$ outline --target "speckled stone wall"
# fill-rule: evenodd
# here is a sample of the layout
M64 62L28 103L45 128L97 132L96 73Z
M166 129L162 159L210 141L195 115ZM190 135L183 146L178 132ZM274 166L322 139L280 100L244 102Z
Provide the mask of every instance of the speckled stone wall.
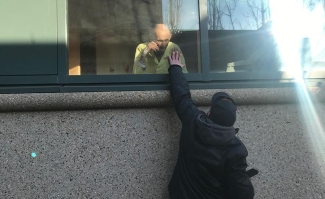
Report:
M4 112L0 113L0 198L108 198L112 199L129 198L147 198L168 199L167 187L177 157L180 123L172 107L162 108L128 108L88 110ZM325 126L325 103L316 103L312 106L293 104L272 104L238 105L238 118L235 126L240 128L238 136L243 140L249 152L248 162L250 168L254 167L260 171L259 175L252 178L256 193L256 198L325 198L325 146L324 134L321 134L321 126ZM201 106L201 110L208 111L208 106Z

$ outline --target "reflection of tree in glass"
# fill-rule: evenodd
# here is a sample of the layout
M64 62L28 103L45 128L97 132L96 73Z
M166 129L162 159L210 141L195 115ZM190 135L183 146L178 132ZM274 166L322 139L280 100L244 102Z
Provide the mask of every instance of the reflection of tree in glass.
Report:
M249 28L252 29L257 29L264 25L264 24L270 20L270 13L269 0L245 0L245 2L248 8L248 12L244 14L243 14L246 18L246 22ZM254 26L252 26L252 23L254 23Z
M246 17L246 22L247 26L251 29L257 29L259 28L269 21L270 21L271 17L271 11L276 12L276 10L270 10L270 0L245 0L245 4L246 4L248 8L247 12L242 14ZM314 9L319 3L325 3L325 0L303 0L303 6L309 9L310 10Z
M215 0L208 0L208 29L213 30L220 30L224 29L223 26L222 20L224 5L223 6L223 1Z
M235 12L238 12L237 7L238 3L243 3L243 0L225 0L221 1L217 0L208 0L208 29L213 30L233 29L234 30L240 28L238 29L243 29L240 21L238 17Z
M305 6L309 9L311 10L315 8L315 5L316 7L319 3L323 3L323 6L325 6L325 0L303 0L303 2L304 6Z
M183 2L183 0L169 0L169 3L167 3L168 7L163 17L164 17L164 22L170 29L172 33L172 34L179 33L181 28L181 10Z
M234 22L235 24L236 20L233 15L237 5L237 0L232 0L228 1L225 1L225 8L226 6L224 14L228 17L229 17L230 23L231 28L234 29L235 29ZM237 22L239 23L238 20Z
M210 30L237 29L257 29L270 20L269 0L222 0L224 1L216 0L208 0L208 17L209 15L208 23L208 27Z

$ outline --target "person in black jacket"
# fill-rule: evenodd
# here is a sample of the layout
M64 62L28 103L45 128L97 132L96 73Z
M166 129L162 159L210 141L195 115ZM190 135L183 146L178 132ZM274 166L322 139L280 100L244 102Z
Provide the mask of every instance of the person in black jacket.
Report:
M181 54L174 51L169 58L170 65L169 72L170 90L177 114L182 123L182 127L179 144L179 152L177 162L173 172L171 180L168 186L170 199L229 199L250 199L254 197L254 189L250 180L245 172L247 167L246 158L248 154L247 150L243 143L236 137L236 131L233 126L236 119L236 106L234 101L227 93L221 92L214 94L211 101L211 108L208 114L198 109L192 100L188 84L182 71L181 58Z

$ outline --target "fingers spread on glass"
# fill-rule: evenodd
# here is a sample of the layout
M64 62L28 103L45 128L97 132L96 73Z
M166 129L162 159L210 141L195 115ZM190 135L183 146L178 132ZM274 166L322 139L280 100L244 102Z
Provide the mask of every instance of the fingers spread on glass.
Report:
M182 67L184 67L184 66L181 62L181 58L182 54L177 51L173 50L170 56L169 55L169 59L170 65L178 65Z

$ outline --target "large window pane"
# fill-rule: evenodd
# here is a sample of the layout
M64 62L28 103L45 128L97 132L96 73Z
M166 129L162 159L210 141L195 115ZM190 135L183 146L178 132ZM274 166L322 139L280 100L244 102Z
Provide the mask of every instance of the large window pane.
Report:
M325 27L324 0L287 0L283 1L255 0L208 0L208 20L211 72L261 72L284 71L295 73L305 71L316 70L321 71L325 69Z
M125 74L156 74L168 72L168 61L167 57L173 49L182 51L185 65L184 72L196 73L201 71L199 56L199 42L198 29L199 25L198 12L198 0L164 0L160 1L152 0L121 0L117 1L107 0L68 0L69 54L69 75L85 75L92 74L102 75Z
M31 1L12 0L8 1L0 1L0 64L0 76L7 76L52 75L57 75L57 50L57 12L56 1L50 0L35 0Z

